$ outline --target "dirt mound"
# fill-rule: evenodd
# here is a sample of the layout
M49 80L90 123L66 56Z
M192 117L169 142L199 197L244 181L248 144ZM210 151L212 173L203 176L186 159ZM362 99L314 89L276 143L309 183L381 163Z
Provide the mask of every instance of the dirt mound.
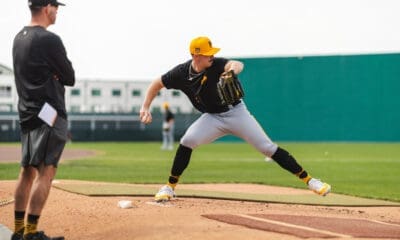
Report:
M195 240L212 239L275 239L286 240L299 238L288 233L279 233L272 230L259 230L239 225L216 221L202 216L211 214L218 215L256 216L261 219L264 215L293 215L307 219L313 217L326 217L341 222L345 219L379 221L395 227L400 227L400 207L333 207L290 204L276 204L256 202L183 198L179 198L166 205L152 204L152 197L92 197L71 193L53 188L41 217L39 227L51 235L63 235L68 239L80 240L89 239L101 240L108 239L130 240L135 239L191 239ZM1 224L13 229L13 205L9 204L0 207ZM15 181L0 181L0 198L11 197L14 190ZM117 206L119 200L131 200L134 208L124 209ZM249 185L234 184L229 187L238 191L249 191ZM331 227L343 226L332 222ZM328 230L340 233L341 230ZM200 184L198 188L204 188Z

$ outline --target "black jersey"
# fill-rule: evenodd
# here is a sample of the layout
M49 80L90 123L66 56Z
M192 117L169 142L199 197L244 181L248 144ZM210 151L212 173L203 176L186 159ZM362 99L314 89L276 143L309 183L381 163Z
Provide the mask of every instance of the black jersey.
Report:
M26 26L15 37L13 45L13 61L15 81L19 98L18 105L21 126L23 130L28 130L33 129L44 123L38 118L38 114L45 101L56 109L59 116L66 119L67 115L65 105L65 85L73 86L75 82L74 70L70 61L68 60L64 46L59 36L39 26Z
M164 115L165 119L164 117L165 122L169 122L170 120L174 119L174 115L168 108L165 113L165 117Z
M177 89L183 91L189 98L195 108L201 112L216 113L224 112L228 110L228 107L221 105L217 90L217 85L220 75L224 72L224 68L229 59L223 58L214 58L213 64L210 67L199 73L195 72L191 65L191 60L178 65L163 75L162 76L162 82L167 89Z

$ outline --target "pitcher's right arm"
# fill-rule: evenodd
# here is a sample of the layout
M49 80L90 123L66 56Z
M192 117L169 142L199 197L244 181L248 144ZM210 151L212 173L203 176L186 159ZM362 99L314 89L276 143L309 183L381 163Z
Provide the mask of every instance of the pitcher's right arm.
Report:
M140 111L140 118L141 122L147 124L152 122L152 116L150 110L150 106L152 102L157 95L158 93L164 86L161 80L161 76L151 83L146 92L145 98L141 108Z

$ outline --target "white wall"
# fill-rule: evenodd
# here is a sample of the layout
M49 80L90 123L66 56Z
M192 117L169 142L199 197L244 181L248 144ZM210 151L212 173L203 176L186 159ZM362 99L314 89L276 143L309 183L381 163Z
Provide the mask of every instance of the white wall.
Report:
M87 113L91 112L100 113L104 112L127 113L134 111L139 111L145 95L149 82L124 80L125 81L107 80L93 80L77 79L74 87L66 87L65 98L66 96L66 107L68 112L74 112ZM154 100L152 106L152 110L160 110L162 105L165 101L169 102L172 111L177 112L188 113L193 112L193 108L187 97L181 91L179 96L173 96L173 90L169 90L163 89L160 93ZM11 88L11 95L5 94L0 94L0 111L17 111L17 103L18 99L14 82L13 74L9 72L6 75L4 70L4 74L0 74L0 89L7 89ZM98 96L92 96L92 90L99 90L101 94ZM113 96L112 91L120 91L120 96ZM140 96L133 96L132 93L134 90L140 92ZM80 95L71 95L75 90L79 90Z

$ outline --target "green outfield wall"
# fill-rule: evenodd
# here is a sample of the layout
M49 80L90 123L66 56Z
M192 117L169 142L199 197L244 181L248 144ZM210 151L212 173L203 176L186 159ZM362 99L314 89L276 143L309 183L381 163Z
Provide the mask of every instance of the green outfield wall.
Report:
M237 58L245 63L245 68L240 77L246 92L245 101L248 107L273 140L286 141L400 141L400 54L380 54L375 55L320 56L298 57L249 58Z
M246 92L245 101L250 110L273 140L278 141L400 141L400 54L377 54L370 55L317 56L299 57L245 58L237 58L245 63L245 69L239 76ZM122 115L107 114L103 115L83 115L70 114L70 131L73 140L80 141L161 141L161 127L162 115L154 112L154 123L149 125L143 125L138 120L138 112ZM0 113L0 141L19 141L19 128L17 120L17 113ZM177 114L175 137L177 142L187 128L200 114ZM232 137L224 137L220 141L230 141L239 139ZM123 119L130 116L136 120L123 121Z
M162 141L162 128L163 114L159 112L153 112L153 124L146 125L139 122L139 113L121 114L104 113L100 114L80 114L74 113L69 115L68 121L69 137L72 141ZM0 112L0 142L15 142L20 140L20 133L19 118L17 112L10 112L4 113ZM176 142L182 137L186 130L201 114L198 113L187 114L175 113L175 128L174 135Z

